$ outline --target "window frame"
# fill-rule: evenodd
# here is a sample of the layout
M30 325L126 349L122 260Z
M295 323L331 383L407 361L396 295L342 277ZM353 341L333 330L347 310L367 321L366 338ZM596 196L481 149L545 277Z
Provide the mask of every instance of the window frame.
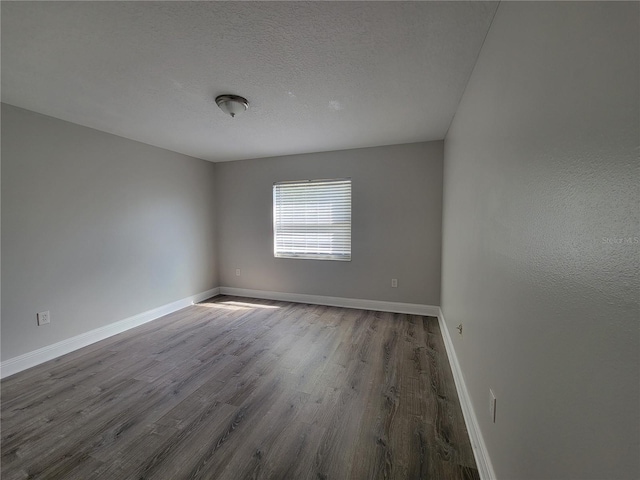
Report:
M285 181L274 182L272 188L272 195L273 199L272 204L273 252L274 258L305 260L313 260L350 262L352 259L352 207L353 185L352 177L341 178ZM282 229L282 222L280 222L280 230L278 222L278 208L282 208L282 204L278 202L277 193L279 187L290 185L291 186L301 187L305 185L320 184L328 184L334 183L343 185L348 182L348 226L343 228L327 226L327 233L331 233L334 230L342 234L348 233L348 240L342 244L348 246L348 253L331 254L315 252L304 252L284 251L278 248L278 235ZM301 229L300 235L304 235L308 233ZM341 214L345 214L342 210Z

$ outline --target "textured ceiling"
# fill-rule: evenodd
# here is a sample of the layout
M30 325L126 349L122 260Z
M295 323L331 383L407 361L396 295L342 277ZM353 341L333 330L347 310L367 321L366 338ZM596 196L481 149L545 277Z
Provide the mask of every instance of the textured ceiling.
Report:
M442 139L452 119L498 3L489 2L1 2L2 42L2 101L31 110L207 160L220 161ZM244 95L251 103L248 111L232 120L215 106L214 96L224 93Z

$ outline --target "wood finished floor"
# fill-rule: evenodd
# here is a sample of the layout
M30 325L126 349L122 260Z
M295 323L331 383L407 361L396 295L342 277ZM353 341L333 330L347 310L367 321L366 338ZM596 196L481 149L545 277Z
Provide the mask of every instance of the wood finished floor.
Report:
M1 479L26 479L294 479L335 480L406 479L479 479L439 327L436 318L219 296L1 381Z

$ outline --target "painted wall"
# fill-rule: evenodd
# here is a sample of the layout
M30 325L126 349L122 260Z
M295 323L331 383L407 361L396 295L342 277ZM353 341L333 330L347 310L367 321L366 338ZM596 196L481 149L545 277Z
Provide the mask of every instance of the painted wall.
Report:
M640 7L639 3L579 2L501 2L495 18L445 142L443 248L443 312L498 479L593 479L640 478L639 311L639 111ZM489 419L489 387L497 395L497 422ZM463 337L454 329L462 322Z
M217 164L216 185L217 196L220 268L221 286L283 292L435 305L439 305L440 297L442 168L443 142L434 142L349 150L222 163ZM272 224L272 185L277 181L352 177L352 262L344 262L274 258ZM398 288L391 288L391 278L398 278ZM242 271L239 277L234 274L238 267Z
M2 105L2 359L8 359L148 310L218 286L215 252L214 164L3 104ZM36 326L36 312L51 311L51 325Z

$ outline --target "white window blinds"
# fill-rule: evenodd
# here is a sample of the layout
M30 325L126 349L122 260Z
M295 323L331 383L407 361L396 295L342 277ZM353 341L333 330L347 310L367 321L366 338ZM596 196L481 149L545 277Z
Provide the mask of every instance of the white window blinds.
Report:
M273 190L274 252L275 257L298 258L351 261L351 179L340 179L338 180L323 180L284 182L274 183Z

